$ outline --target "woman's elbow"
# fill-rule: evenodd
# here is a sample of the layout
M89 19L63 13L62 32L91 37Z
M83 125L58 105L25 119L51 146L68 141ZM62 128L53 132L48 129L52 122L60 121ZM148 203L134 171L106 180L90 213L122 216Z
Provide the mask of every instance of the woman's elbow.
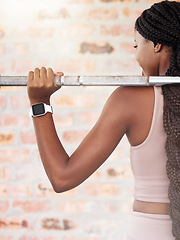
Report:
M69 190L73 188L74 187L70 185L72 184L68 184L67 182L63 181L51 181L52 186L54 191L57 193L62 193Z

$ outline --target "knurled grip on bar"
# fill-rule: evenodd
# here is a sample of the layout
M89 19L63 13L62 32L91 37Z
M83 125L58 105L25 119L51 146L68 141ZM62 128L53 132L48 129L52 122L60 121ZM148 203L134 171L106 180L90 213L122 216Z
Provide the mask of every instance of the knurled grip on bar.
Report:
M73 76L55 76L55 82L57 86L144 86L159 85L175 83L180 83L180 77L158 76L149 76L151 77L143 76L106 76L108 75L100 76L75 76L71 75ZM27 76L0 76L0 86L27 86Z

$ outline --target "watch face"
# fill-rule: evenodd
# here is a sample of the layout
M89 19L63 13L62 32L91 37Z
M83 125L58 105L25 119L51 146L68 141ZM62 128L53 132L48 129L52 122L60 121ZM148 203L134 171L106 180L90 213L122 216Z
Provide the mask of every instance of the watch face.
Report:
M32 111L34 116L44 114L45 112L44 104L42 103L37 103L39 104L32 105Z

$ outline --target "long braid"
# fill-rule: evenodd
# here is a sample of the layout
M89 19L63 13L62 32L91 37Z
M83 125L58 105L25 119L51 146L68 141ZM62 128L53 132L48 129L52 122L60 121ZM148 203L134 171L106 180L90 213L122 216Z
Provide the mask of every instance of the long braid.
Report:
M170 200L169 209L169 214L172 220L172 232L176 240L180 240L180 84L169 84L162 86L163 95L166 102L166 106L163 113L163 122L165 131L167 135L167 139L165 148L167 156L167 162L166 167L167 175L170 181L170 183L168 191L168 195ZM153 42L172 47L172 53L170 58L169 67L166 73L166 76L180 76L180 2L172 1L164 1L159 3L154 4L150 9L145 10L142 14L136 21L135 25L135 29L145 38Z

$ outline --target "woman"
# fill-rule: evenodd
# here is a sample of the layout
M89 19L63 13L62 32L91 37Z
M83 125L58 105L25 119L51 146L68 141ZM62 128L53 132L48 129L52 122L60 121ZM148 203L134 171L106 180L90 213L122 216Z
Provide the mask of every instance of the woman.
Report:
M180 131L179 127L180 121L180 86L171 84L172 85L160 87L120 87L115 90L107 101L100 117L94 127L71 156L66 153L57 135L51 113L47 113L39 117L34 117L33 119L39 150L44 167L55 191L60 192L66 191L75 187L81 183L93 173L108 157L116 147L125 133L131 146L131 157L132 169L135 179L135 198L133 206L133 212L130 219L129 229L126 240L176 240L180 239L180 166ZM167 75L180 76L180 2L164 1L153 5L150 9L144 11L135 24L135 38L136 58L145 75L152 76ZM41 114L44 110L41 102L50 105L50 96L60 88L54 85L54 74L52 69L36 68L34 72L29 72L28 81L28 94L31 105L36 104L33 107L34 114ZM48 111L51 111L50 106Z

